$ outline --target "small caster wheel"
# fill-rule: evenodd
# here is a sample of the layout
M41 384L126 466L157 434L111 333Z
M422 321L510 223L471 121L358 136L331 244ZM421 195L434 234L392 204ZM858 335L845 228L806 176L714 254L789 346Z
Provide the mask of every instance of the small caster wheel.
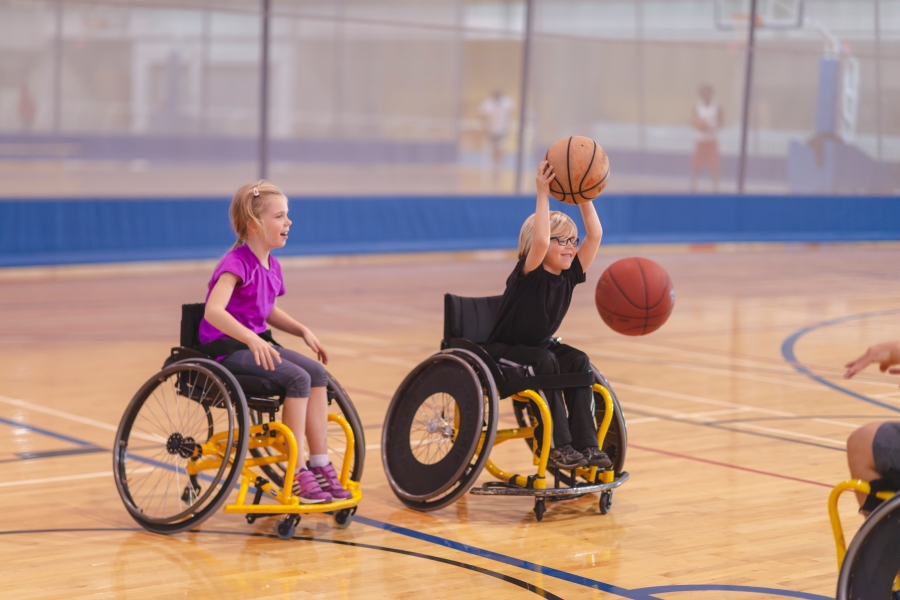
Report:
M245 517L247 522L252 525L258 517L258 515L252 514L246 514Z
M278 521L276 527L277 536L284 540L288 540L292 538L294 534L296 526L300 519L298 515L287 515Z
M189 484L186 485L181 496L181 501L188 506L194 504L199 497L202 489L196 479L196 476L191 476Z
M609 513L612 505L612 491L607 491L601 492L599 503L599 509L600 513L604 515Z
M353 510L349 509L343 509L336 512L333 516L334 522L336 527L340 529L345 529L351 524L353 516Z
M543 498L535 499L534 511L537 521L540 522L542 521L545 511L545 502Z

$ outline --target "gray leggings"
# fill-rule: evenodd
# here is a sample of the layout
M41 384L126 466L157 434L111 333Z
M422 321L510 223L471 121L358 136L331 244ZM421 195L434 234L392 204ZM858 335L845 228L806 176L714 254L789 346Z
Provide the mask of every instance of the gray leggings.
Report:
M236 375L249 375L269 379L277 383L286 390L286 398L309 398L311 387L324 387L327 383L326 371L322 364L295 351L281 347L276 349L279 353L282 361L279 365L276 361L274 371L264 369L260 366L256 365L253 353L249 350L241 350L232 353L220 363Z

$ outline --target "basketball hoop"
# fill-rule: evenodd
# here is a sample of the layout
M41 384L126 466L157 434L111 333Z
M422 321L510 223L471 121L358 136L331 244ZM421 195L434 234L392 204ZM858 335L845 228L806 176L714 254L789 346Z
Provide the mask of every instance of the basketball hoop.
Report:
M803 16L804 0L758 0L757 13L755 24L757 29L797 29L803 26ZM750 0L714 0L714 20L716 28L723 30L742 30L747 29L749 18L749 10Z

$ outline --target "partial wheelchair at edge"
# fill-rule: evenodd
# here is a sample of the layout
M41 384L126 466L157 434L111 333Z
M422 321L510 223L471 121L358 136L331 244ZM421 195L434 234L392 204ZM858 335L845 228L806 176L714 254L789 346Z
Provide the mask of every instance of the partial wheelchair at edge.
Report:
M626 424L618 401L605 377L592 365L592 373L519 377L520 373L502 370L483 348L499 309L501 296L470 298L445 294L444 335L440 350L413 369L396 390L388 409L382 434L382 462L393 492L406 506L423 511L437 510L456 501L469 490L484 468L500 481L470 489L475 495L533 496L535 518L541 522L546 508L545 502L577 497L589 493L600 493L599 510L604 515L611 509L613 491L630 477L623 469L627 445ZM564 472L548 465L552 431L552 419L543 390L571 388L582 385L593 387L599 447L608 454L613 464L612 469L584 468ZM494 445L516 438L525 439L537 472L527 476L505 471L488 458ZM499 399L510 397L518 428L497 430ZM544 423L541 444L534 441L535 426ZM547 473L553 476L553 486L548 488Z
M900 600L900 503L900 473L891 473L890 477L870 482L859 480L849 480L841 482L833 488L828 501L828 510L836 545L839 573L836 599L841 600ZM860 492L868 496L869 506L877 504L854 537L849 547L846 546L838 509L838 500L841 494L848 491Z
M362 497L360 487L365 455L364 432L357 413L347 393L331 375L327 374L328 422L328 451L339 470L341 484L352 493L352 498L321 504L301 504L292 491L293 478L284 476L293 472L304 455L289 427L274 419L284 400L285 390L268 379L234 374L199 349L198 327L205 311L203 303L182 306L180 347L173 348L163 367L140 388L125 411L116 434L113 458L114 477L121 498L130 515L146 530L167 534L181 532L198 526L222 506L236 487L237 499L223 508L225 513L245 513L249 524L259 517L285 515L277 522L276 531L284 540L292 537L301 514L330 512L339 528L348 527Z

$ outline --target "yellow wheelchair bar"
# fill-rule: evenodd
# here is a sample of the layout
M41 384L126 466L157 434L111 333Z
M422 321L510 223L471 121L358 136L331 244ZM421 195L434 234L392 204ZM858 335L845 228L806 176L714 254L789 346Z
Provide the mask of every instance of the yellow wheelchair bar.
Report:
M342 486L353 494L351 498L328 503L314 504L301 504L298 497L292 494L292 477L286 476L282 488L267 482L258 485L264 495L277 501L277 504L246 503L249 487L259 478L251 467L286 462L286 473L295 473L300 449L293 433L284 423L275 421L251 426L249 448L272 447L281 453L268 456L246 458L241 473L241 482L235 503L227 505L223 511L227 513L269 514L328 512L357 506L362 497L358 482L350 481L350 473L355 447L355 438L349 422L342 415L329 413L328 420L341 426L345 436L345 452L341 468L340 481ZM196 462L196 470L219 467L223 458L220 450L217 455ZM218 450L223 445L226 433L218 439L211 438L204 446L204 453L207 445Z
M545 425L542 435L541 453L534 455L534 462L537 467L536 475L529 477L505 471L488 459L485 464L485 470L498 479L522 487L529 487L529 479L533 489L547 489L546 478L546 468L549 457L552 435L552 417L548 406L542 395L532 390L525 390L511 396L513 401L522 402L534 402L541 414L542 421ZM592 389L604 398L605 412L598 431L598 447L602 449L612 421L614 409L614 403L610 393L604 386L595 383ZM494 444L495 446L507 440L534 437L535 427L521 427L509 429L497 430ZM598 479L597 467L577 468L576 474L593 483ZM614 482L615 475L612 469L599 473L599 480L604 483ZM481 453L484 441L484 433L482 435L475 453Z
M869 483L862 480L847 480L837 484L830 493L828 504L829 516L835 540L837 555L838 569L840 569L846 554L846 545L839 513L838 510L838 501L841 494L850 490L868 495L872 492ZM894 496L895 492L888 491L876 492L876 497L882 500L887 500Z

